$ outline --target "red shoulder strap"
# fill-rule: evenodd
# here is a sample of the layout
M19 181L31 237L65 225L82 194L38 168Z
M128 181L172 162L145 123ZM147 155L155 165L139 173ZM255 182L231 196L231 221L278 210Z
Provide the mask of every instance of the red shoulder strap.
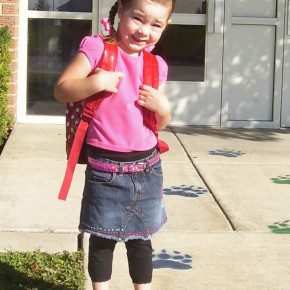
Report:
M156 56L144 50L143 51L144 62L143 71L143 83L152 87L156 89L158 89L159 85L159 75L158 62ZM145 125L153 131L158 141L157 145L161 154L168 151L169 147L167 143L159 139L158 138L157 122L155 117L155 113L152 111L144 107L142 107L143 111L143 121Z
M82 115L82 119L79 124L78 127L69 157L64 178L59 194L58 199L62 200L66 200L71 183L73 175L79 156L84 140L88 126L95 110L101 103L105 95L103 91L88 98L87 102L84 102L84 106ZM118 52L118 45L115 43L108 43L104 42L104 51L100 63L100 68L111 71L115 70Z
M143 50L143 61L144 65L143 70L143 83L147 85L151 86L156 89L158 89L159 83L159 73L158 62L155 55L154 55L150 53L145 50Z
M104 41L104 49L102 57L100 61L100 63L99 67L105 70L110 71L114 71L116 66L117 59L118 53L118 47L117 43L108 43ZM105 96L107 92L101 92L99 93L94 95L88 98L88 100L85 104L84 111L89 110L93 113L94 111L99 105Z

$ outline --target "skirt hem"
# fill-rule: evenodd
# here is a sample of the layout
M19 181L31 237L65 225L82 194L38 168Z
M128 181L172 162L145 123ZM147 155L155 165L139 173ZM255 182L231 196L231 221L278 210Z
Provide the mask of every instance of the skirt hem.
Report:
M151 234L145 236L141 235L130 235L123 238L102 233L95 231L91 229L83 228L79 228L79 230L81 233L86 232L90 234L98 236L103 238L115 240L120 242L124 242L124 243L130 240L136 239L149 240L162 228L164 227L167 222L167 218L166 218L159 227L154 230Z

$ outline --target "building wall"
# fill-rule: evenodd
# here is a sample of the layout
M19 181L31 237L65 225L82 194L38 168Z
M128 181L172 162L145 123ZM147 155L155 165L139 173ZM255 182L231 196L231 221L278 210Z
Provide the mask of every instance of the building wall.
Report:
M9 99L8 109L14 116L16 121L17 103L17 87L18 79L17 81L18 63L18 34L19 12L19 0L0 0L0 26L5 26L7 25L12 36L12 51L11 49L12 57L11 68L12 72L12 76L10 79L8 95Z

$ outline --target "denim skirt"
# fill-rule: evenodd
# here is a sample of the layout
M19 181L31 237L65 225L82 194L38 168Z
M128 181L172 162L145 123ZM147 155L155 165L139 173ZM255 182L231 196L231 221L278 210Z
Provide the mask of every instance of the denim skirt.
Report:
M105 238L112 239L125 242L134 239L139 239L148 240L167 222L167 218L163 196L163 175L160 157L158 162L143 171L130 173L111 172L107 172L92 168L90 164L87 165L85 173L85 183L82 197L79 228L80 232L85 232ZM120 162L103 158L96 158L94 155L93 159L108 163L124 164L132 162ZM149 157L153 157L159 152L155 149ZM143 162L146 159L141 159L133 162Z

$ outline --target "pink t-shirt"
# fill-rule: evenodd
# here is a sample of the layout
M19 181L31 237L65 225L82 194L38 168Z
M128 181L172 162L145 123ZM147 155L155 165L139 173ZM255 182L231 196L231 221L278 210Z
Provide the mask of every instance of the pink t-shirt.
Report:
M124 76L120 80L118 87L118 93L112 93L102 101L99 107L95 110L93 118L89 126L87 133L86 143L93 146L109 150L122 152L141 151L149 150L157 144L157 140L153 132L143 124L142 108L136 102L138 99L138 92L143 79L143 53L136 57L130 55L125 52L119 46L118 55L115 71L123 72ZM100 35L87 36L82 39L78 51L84 53L90 62L93 71L96 68L104 50L104 45ZM168 67L164 60L159 56L157 56L159 67L159 84L163 83L167 80Z

